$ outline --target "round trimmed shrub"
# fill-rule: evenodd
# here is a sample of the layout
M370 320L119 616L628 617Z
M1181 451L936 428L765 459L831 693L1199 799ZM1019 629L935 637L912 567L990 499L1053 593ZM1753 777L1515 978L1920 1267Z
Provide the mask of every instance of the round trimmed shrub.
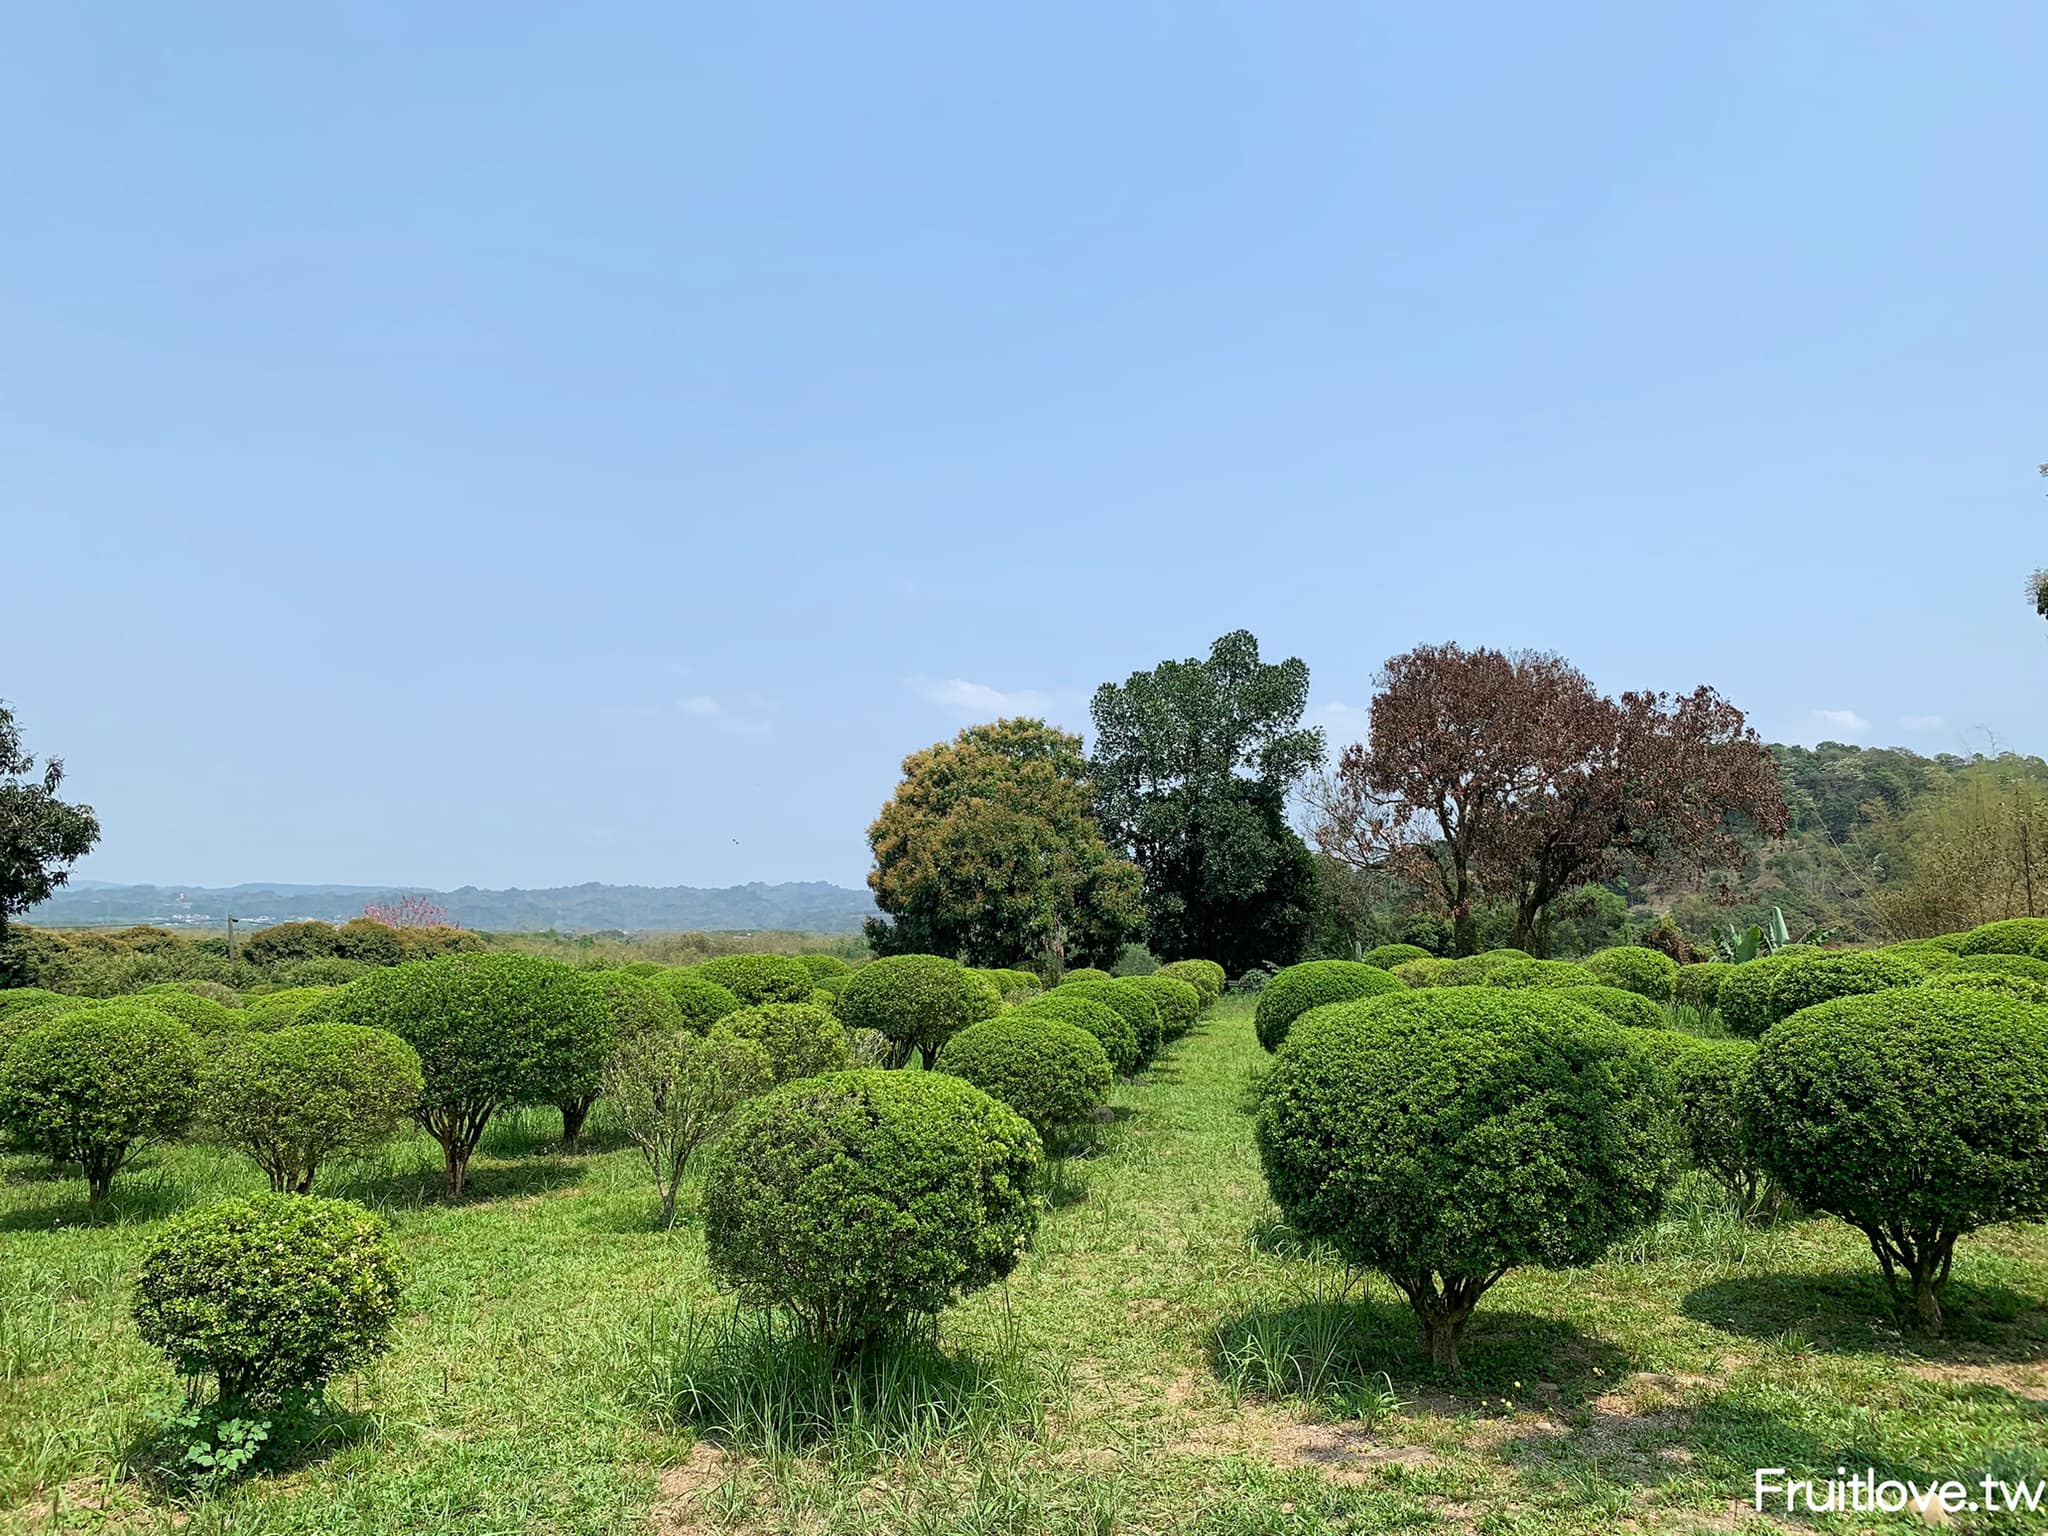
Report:
M401 1290L398 1254L381 1220L351 1202L272 1194L218 1202L171 1218L143 1253L133 1314L141 1335L188 1378L213 1377L220 1404L268 1406L321 1391L333 1375L362 1365L388 1348Z
M516 1101L552 1103L581 1088L600 1072L611 1042L610 1018L602 992L590 973L551 959L514 952L458 954L379 970L320 1001L304 1020L355 1024L387 1030L408 1042L420 1056L424 1083L415 1118L443 1148L448 1195L458 1197L465 1191L469 1161L488 1121L501 1108Z
M1115 978L1108 981L1065 982L1055 991L1099 1001L1119 1012L1130 1025L1137 1041L1140 1065L1149 1063L1156 1054L1163 1040L1163 1027L1158 1008L1151 995L1138 978Z
M1401 991L1320 1008L1296 1021L1263 1084L1255 1131L1268 1183L1288 1222L1302 1235L1329 1241L1348 1261L1377 1269L1402 1291L1421 1320L1435 1363L1456 1370L1459 1341L1474 1305L1509 1268L1529 1264L1564 1267L1589 1263L1617 1239L1657 1218L1676 1149L1669 1086L1649 1055L1631 1044L1630 1034L1554 992L1473 987Z
M43 1008L53 1004L76 1004L80 999L45 989L29 987L0 990L0 1019L25 1010Z
M1963 956L1999 953L2019 955L2031 954L2048 941L2048 918L2027 917L1987 923L1970 930L1964 935L1958 951Z
M1432 958L1430 952L1419 945L1400 943L1377 946L1367 951L1361 958L1364 963L1388 970L1408 961Z
M1670 1070L1677 1104L1678 1124L1691 1164L1720 1184L1744 1218L1768 1217L1783 1204L1783 1191L1770 1177L1746 1135L1740 1109L1740 1096L1757 1060L1757 1044L1744 1040L1698 1040L1672 1061Z
M1186 1034L1199 1017L1203 1007L1201 994L1191 983L1158 971L1129 979L1144 987L1151 997L1159 1014L1162 1037L1165 1041L1175 1040Z
M1929 974L1951 967L1959 957L1959 946L1962 935L1953 935L1954 944L1947 939L1910 940L1883 946L1881 952L1892 955L1916 965Z
M656 961L640 959L615 968L644 980L650 980L669 968Z
M320 1165L334 1157L371 1152L408 1122L423 1085L419 1056L409 1044L386 1031L353 1025L315 1023L276 1030L225 1035L208 1055L199 1080L198 1124L203 1138L245 1153L264 1171L274 1192L308 1193Z
M800 959L766 954L734 954L707 961L694 967L695 974L726 989L747 1006L776 1002L803 1002L815 988L813 973Z
M201 1057L198 1041L182 1022L137 1000L123 999L64 1009L13 1038L0 1061L0 1119L14 1140L59 1162L79 1164L87 1181L89 1202L96 1206L106 1198L112 1178L135 1152L154 1141L178 1136L191 1118Z
M1787 970L1808 964L1821 953L1815 949L1790 949L1738 965L1722 980L1716 1004L1725 1026L1732 1035L1755 1039L1782 1017L1776 1010L1775 996L1778 979Z
M698 1034L705 1034L713 1022L746 1006L732 991L688 968L664 967L648 979L665 992L678 1009L685 1027Z
M2039 982L2048 981L2048 961L2028 955L2001 953L1984 953L1958 957L1945 970L1958 973L2000 973Z
M2048 981L2039 981L1998 971L1961 971L1949 970L1929 977L1924 986L1940 990L1958 990L1990 993L2034 1004L2048 1003Z
M283 987L296 989L338 987L357 979L377 968L364 962L335 956L310 958L281 965L275 968L273 976Z
M1048 1151L1060 1148L1107 1103L1113 1084L1113 1068L1100 1042L1087 1031L1049 1016L1015 1012L968 1027L952 1037L940 1051L935 1068L971 1083L1024 1116Z
M1645 995L1620 988L1596 984L1569 986L1558 989L1559 995L1602 1014L1614 1023L1635 1029L1663 1029L1667 1022L1663 1009Z
M245 1030L264 1031L286 1027L298 1023L308 1010L332 997L338 989L326 986L282 988L248 997L241 1012L240 1027Z
M1170 962L1160 967L1159 974L1187 982L1195 987L1200 995L1204 1009L1214 1005L1222 996L1227 980L1227 974L1221 964L1203 959L1186 959Z
M874 1029L892 1041L899 1064L915 1049L927 1069L934 1064L939 1049L957 1031L997 1015L1002 1001L993 984L950 959L929 955L903 955L877 959L859 968L838 997L838 1015L849 1029Z
M1253 1026L1260 1044L1270 1052L1278 1051L1295 1019L1313 1008L1399 990L1400 984L1391 973L1364 962L1318 959L1282 969L1259 995Z
M814 983L821 978L849 975L853 967L839 956L818 952L808 952L798 958L810 973Z
M1666 1027L1630 1028L1628 1035L1629 1044L1654 1063L1658 1070L1668 1074L1678 1057L1700 1043L1697 1037Z
M1084 981L1106 981L1114 979L1110 972L1098 967L1082 966L1066 970L1061 977L1061 983Z
M96 1005L96 1000L34 989L20 989L14 992L0 993L0 999L15 998L20 1000L8 1007L0 1008L0 1057L4 1057L8 1045L16 1037L67 1012Z
M1504 948L1450 960L1441 970L1433 973L1431 984L1441 986L1483 985L1497 969L1536 958L1524 951L1514 948Z
M410 957L397 926L359 916L340 925L334 935L335 953L342 957L372 966L389 966L401 963Z
M1722 962L1702 962L1679 967L1675 981L1673 998L1676 1002L1703 1011L1716 1007L1722 983L1736 968L1733 964Z
M1455 962L1434 956L1403 962L1393 967L1391 973L1405 986L1412 988L1429 987L1437 984L1437 979L1449 970Z
M1774 1023L1810 1006L1836 998L1920 985L1926 974L1908 961L1876 951L1816 952L1813 957L1777 972L1769 1000Z
M838 1018L824 1008L808 1003L773 1003L743 1009L719 1019L711 1028L712 1035L756 1040L768 1051L775 1083L849 1069L852 1064L846 1029Z
M243 997L234 988L223 983L202 979L192 979L162 982L145 989L145 996L170 991L185 992L208 1000L230 1009L240 1009L243 1005Z
M711 1152L704 1185L704 1240L714 1276L752 1305L785 1307L799 1318L812 1339L846 1351L922 1316L932 1316L965 1293L1007 1276L1030 1243L1036 1223L1035 1187L1041 1160L1038 1137L1021 1115L951 1074L867 1070L792 1081L745 1106Z
M1672 1001L1679 966L1676 960L1661 951L1641 946L1619 946L1598 951L1584 961L1585 968L1594 973L1597 983L1636 993L1659 1003Z
M1957 1239L1987 1224L2048 1216L2048 1013L1992 994L1918 986L1834 999L1790 1016L1765 1035L1740 1100L1744 1125L1764 1164L1802 1205L1843 1219L1866 1234L1898 1305L1934 1331L1942 1327L1941 1297Z
M177 1019L202 1038L241 1031L246 1028L244 1010L228 1008L207 998L181 990L151 990L133 996L131 1001L152 1007Z
M1559 988L1600 985L1596 975L1584 966L1570 962L1547 960L1527 960L1495 966L1485 974L1483 984L1509 988Z
M604 1010L608 1034L602 1049L583 1058L583 1069L557 1085L555 1101L563 1122L563 1151L572 1156L579 1150L581 1133L602 1087L604 1068L623 1041L648 1033L667 1034L686 1028L679 1008L667 992L649 980L623 969L598 968L586 972Z
M1072 1025L1092 1035L1101 1044L1114 1071L1122 1076L1134 1073L1142 1062L1136 1033L1124 1015L1105 1003L1062 990L1055 990L1028 1001L1012 1011L1011 1017L1044 1017Z

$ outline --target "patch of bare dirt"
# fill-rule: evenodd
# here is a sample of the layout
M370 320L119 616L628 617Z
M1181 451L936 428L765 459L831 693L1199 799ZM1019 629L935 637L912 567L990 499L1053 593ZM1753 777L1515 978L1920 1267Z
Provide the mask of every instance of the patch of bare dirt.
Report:
M1912 1374L1923 1379L1943 1384L1992 1387L2029 1401L2048 1402L2048 1363L2024 1362L2005 1364L1940 1364L1917 1362L1906 1366Z
M698 1441L682 1462L661 1472L658 1497L651 1514L652 1527L657 1536L714 1536L727 1530L723 1523L712 1518L705 1506L707 1493L729 1475L737 1463L720 1448L705 1441Z

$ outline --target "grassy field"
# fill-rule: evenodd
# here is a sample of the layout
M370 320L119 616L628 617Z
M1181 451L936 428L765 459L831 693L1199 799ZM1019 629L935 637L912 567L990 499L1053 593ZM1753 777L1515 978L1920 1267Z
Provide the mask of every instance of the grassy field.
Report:
M165 1149L116 1181L115 1212L88 1225L81 1184L12 1158L0 1189L0 1529L259 1533L772 1532L1196 1532L1235 1536L1387 1531L1590 1532L1766 1529L1746 1506L1754 1466L1828 1475L1839 1465L1907 1477L2048 1477L2048 1231L2004 1228L1963 1244L1952 1285L1953 1336L1937 1345L1895 1330L1862 1239L1824 1220L1748 1230L1692 1189L1663 1226L1589 1272L1511 1274L1480 1308L1457 1381L1435 1378L1392 1289L1298 1248L1267 1201L1243 1105L1262 1062L1245 1004L1229 1000L1141 1082L1123 1088L1104 1148L1057 1171L1036 1250L1006 1287L978 1295L947 1316L934 1347L907 1350L856 1400L822 1401L799 1356L732 1317L710 1284L694 1222L664 1234L641 1166L594 1122L595 1149L573 1159L555 1153L551 1112L514 1117L491 1132L464 1204L438 1202L439 1151L416 1139L377 1164L330 1171L318 1192L362 1200L388 1216L411 1266L407 1313L393 1351L370 1374L336 1384L337 1414L317 1449L292 1469L206 1501L180 1500L123 1471L182 1390L126 1320L138 1249L164 1215L208 1196L261 1187L250 1167L198 1148ZM1870 1529L1868 1520L1807 1522L1807 1529ZM2042 1516L1974 1529L2039 1529Z

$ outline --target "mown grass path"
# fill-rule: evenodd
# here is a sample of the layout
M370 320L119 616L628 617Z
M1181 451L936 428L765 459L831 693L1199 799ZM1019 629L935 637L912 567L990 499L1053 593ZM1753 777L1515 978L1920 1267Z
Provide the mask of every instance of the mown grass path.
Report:
M1825 1220L1744 1229L1695 1192L1657 1231L1587 1272L1513 1274L1481 1307L1458 1381L1435 1379L1391 1290L1297 1248L1267 1203L1243 1102L1262 1061L1244 1003L1229 1002L1118 1099L1120 1118L1100 1154L1068 1164L1032 1255L1007 1286L972 1298L945 1319L944 1346L1023 1381L1029 1405L951 1435L832 1439L794 1449L718 1443L653 1410L680 1318L719 1312L694 1227L653 1231L654 1199L630 1151L554 1156L547 1112L518 1117L491 1133L470 1201L450 1208L431 1198L439 1159L423 1141L325 1178L320 1192L364 1200L389 1216L412 1270L407 1316L392 1355L334 1395L349 1412L330 1447L293 1471L187 1507L115 1475L125 1454L180 1391L125 1321L137 1252L161 1217L197 1200L261 1185L235 1158L172 1148L118 1182L116 1219L87 1225L79 1185L10 1158L0 1190L0 1529L306 1533L1110 1532L1275 1536L1402 1530L1569 1532L1727 1530L1764 1525L1743 1504L1757 1464L1829 1474L1837 1464L1916 1476L2048 1476L2048 1233L2006 1228L1965 1243L1956 1265L1954 1336L1937 1345L1894 1328L1860 1238ZM2043 1516L1975 1529L2041 1529Z

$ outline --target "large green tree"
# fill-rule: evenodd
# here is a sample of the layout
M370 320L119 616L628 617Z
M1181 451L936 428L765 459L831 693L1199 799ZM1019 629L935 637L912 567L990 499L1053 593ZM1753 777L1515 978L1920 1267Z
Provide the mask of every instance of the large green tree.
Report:
M1209 958L1236 974L1262 963L1286 965L1298 959L1309 939L1317 884L1313 858L1284 816L1288 793L1323 759L1323 734L1301 724L1309 683L1308 667L1298 658L1262 664L1255 636L1241 629L1216 640L1207 659L1169 661L1098 690L1091 705L1097 735L1094 759L1099 813L1106 831L1143 869L1149 946L1163 958Z
M12 711L0 701L0 945L5 943L9 918L46 899L69 878L69 867L96 845L101 829L90 806L65 802L57 795L65 775L61 759L48 757L40 769L26 747Z
M1142 926L1139 871L1112 851L1091 813L1093 789L1080 738L1035 719L1017 718L976 726L905 759L903 780L868 832L876 863L868 881L887 919L869 919L868 936L878 953L953 955L975 965L1000 966L1027 960L1054 970L1078 963L1108 964Z

